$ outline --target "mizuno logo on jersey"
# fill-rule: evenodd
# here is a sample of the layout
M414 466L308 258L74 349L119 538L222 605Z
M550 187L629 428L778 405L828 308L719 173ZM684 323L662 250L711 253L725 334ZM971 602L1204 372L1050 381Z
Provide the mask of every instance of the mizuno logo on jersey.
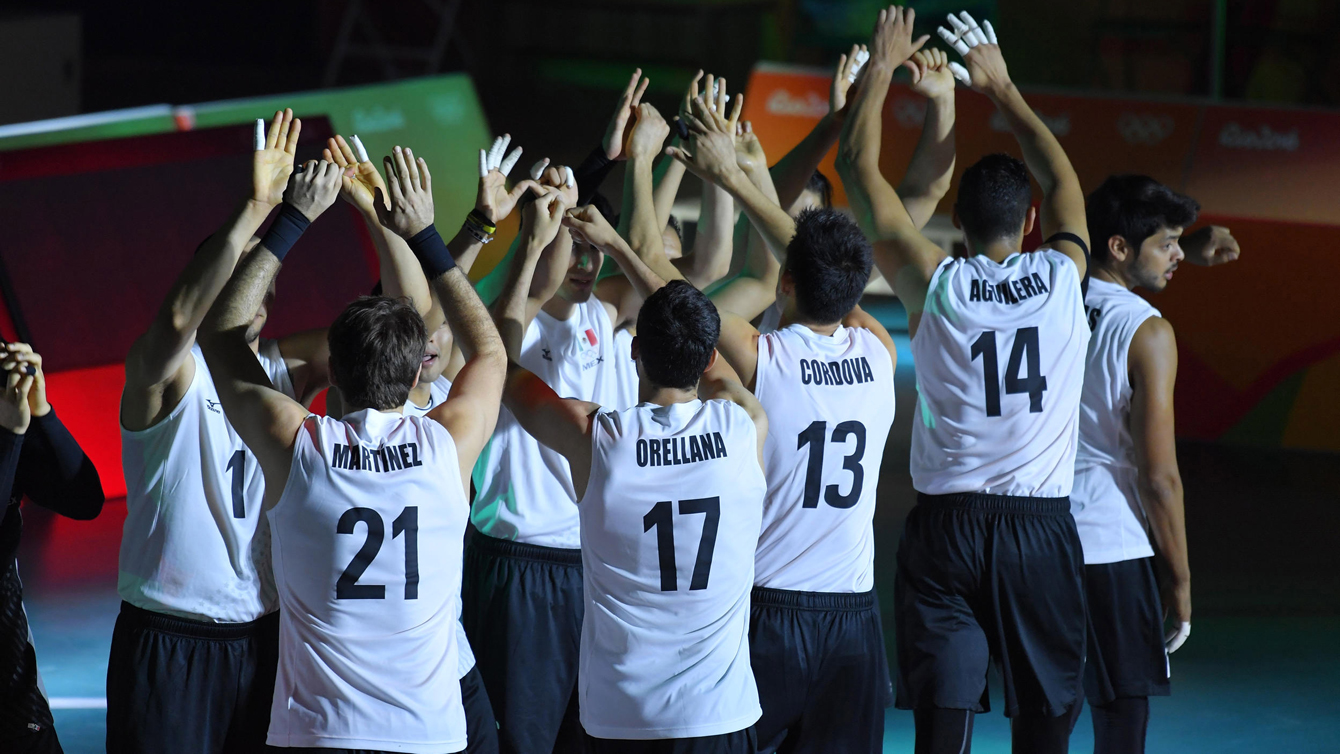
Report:
M341 469L386 472L423 465L418 444L412 443L374 448L365 448L358 445L348 446L337 443L333 445L331 460L332 468Z
M719 431L699 436L693 435L684 437L657 439L638 439L636 448L637 462L640 467L653 466L678 465L726 457L727 453L724 441Z
M222 413L219 407L221 402L206 399L207 407L209 410L217 414L221 414Z
M802 384L811 385L851 385L874 381L873 371L864 356L852 359L844 359L834 362L826 362L802 359L799 363L801 380Z
M1011 304L1017 304L1024 300L1050 291L1039 274L1033 272L1031 275L1017 279L1012 279L994 284L988 281L976 279L970 281L969 301L980 301Z

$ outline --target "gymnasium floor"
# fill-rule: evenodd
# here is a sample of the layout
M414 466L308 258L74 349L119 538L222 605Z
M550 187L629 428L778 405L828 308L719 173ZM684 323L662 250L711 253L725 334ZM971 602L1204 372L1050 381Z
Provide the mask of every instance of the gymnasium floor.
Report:
M1152 700L1149 752L1288 754L1340 751L1340 536L1340 459L1330 456L1184 442L1178 447L1184 476L1196 613L1193 636L1172 661L1174 696ZM116 562L125 501L113 499L96 522L83 523L59 519L31 506L25 508L25 533L19 559L40 666L55 709L57 728L67 754L102 753L105 721L104 688L109 643L119 601L115 591ZM875 525L877 586L884 605L891 605L894 557L904 518L913 501L907 467L914 379L905 331L899 337L898 416L885 453ZM984 754L1009 751L1008 722L995 711L977 718L973 751ZM890 709L886 723L885 752L912 752L911 714ZM1072 752L1093 750L1087 710L1072 738ZM871 301L866 307L893 327L903 323L895 310ZM992 705L1001 704L997 688Z

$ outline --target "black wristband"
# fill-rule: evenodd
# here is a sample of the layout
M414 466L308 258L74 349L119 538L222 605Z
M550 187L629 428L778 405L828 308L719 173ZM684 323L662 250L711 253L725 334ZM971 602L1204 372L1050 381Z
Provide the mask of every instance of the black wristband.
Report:
M438 277L456 267L456 263L449 250L434 225L432 223L407 241L410 248L416 256L430 281Z
M312 223L302 212L292 205L286 202L280 205L280 209L278 214L260 243L276 257L281 262L306 229Z

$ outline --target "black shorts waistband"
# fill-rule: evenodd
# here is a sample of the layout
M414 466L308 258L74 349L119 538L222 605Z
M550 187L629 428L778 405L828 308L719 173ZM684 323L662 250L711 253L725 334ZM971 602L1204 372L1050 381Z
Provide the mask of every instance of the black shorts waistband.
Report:
M1070 501L1068 497L1059 497L1055 498L996 495L980 493L957 493L941 495L931 495L918 492L917 501L919 505L989 513L1001 513L1043 515L1053 515L1070 514Z
M193 638L209 640L233 640L249 638L260 634L272 624L277 624L280 614L276 611L253 621L238 623L215 623L174 616L143 609L122 600L120 616L131 628L151 630Z
M876 599L874 590L858 593L812 592L776 589L754 586L751 595L751 604L755 606L773 607L800 610L829 611L866 611L874 608Z
M507 540L490 536L480 531L471 524L468 529L468 545L495 556L580 567L582 563L580 549L555 548Z

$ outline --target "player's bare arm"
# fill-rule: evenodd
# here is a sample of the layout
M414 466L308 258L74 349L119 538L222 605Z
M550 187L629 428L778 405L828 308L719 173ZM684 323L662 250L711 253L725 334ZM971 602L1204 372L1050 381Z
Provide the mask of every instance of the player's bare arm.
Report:
M753 320L776 301L776 289L781 268L780 259L771 251L756 227L746 219L748 229L743 262L737 276L724 285L712 291L710 297L721 313L729 312L746 320ZM763 194L776 202L778 194L766 167L767 159L762 147L749 122L744 122L736 140L737 163Z
M510 359L518 359L526 331L543 304L558 288L566 269L572 243L570 236L563 244L566 254L556 247L563 220L563 213L567 206L563 193L555 188L546 186L538 198L523 210L523 226L520 246L514 255L502 293L493 306L494 320ZM558 277L547 274L537 292L535 277L537 268L546 255L546 273L557 271Z
M964 58L972 86L992 100L1020 145L1026 165L1042 189L1041 230L1045 240L1061 232L1077 235L1087 247L1089 242L1084 210L1085 198L1077 175L1059 142L1027 103L1011 80L999 45L994 42L994 31L985 41L972 32L956 34L942 27L938 31ZM1087 262L1084 250L1072 241L1058 240L1051 243L1052 247L1064 253L1073 260L1082 279L1087 272Z
M925 44L926 36L912 40L914 10L891 7L880 12L870 47L870 60L863 71L865 78L856 95L839 140L837 165L857 220L872 241L876 265L912 315L922 310L929 281L945 254L938 246L925 238L912 220L897 193L880 172L879 157L882 134L882 111L893 72Z
M743 408L754 422L757 432L758 458L761 467L763 464L764 450L768 429L768 421L766 413L761 404L749 389L742 384L739 376L727 361L714 354L708 368L699 383L698 393L701 400L723 399L735 403Z
M1182 484L1176 456L1173 397L1178 359L1173 327L1162 317L1149 317L1136 331L1128 351L1128 365L1132 389L1130 414L1131 434L1134 443L1140 499L1144 506L1161 566L1159 570L1160 590L1165 611L1173 626L1167 638L1169 653L1178 648L1190 632L1191 608L1191 587Z
M923 47L902 65L910 71L912 90L927 99L924 124L906 173L897 191L914 225L923 229L934 214L939 203L949 191L955 162L955 79L950 69L948 56L943 50Z
M873 316L858 305L842 319L842 326L852 328L863 328L871 331L880 341L888 351L896 371L897 364L897 351L895 343L885 327Z
M803 192L808 180L837 141L850 110L848 106L863 83L862 69L869 56L869 49L864 45L853 45L849 52L839 57L830 87L829 111L800 143L778 161L770 170L773 181L777 188L778 200L781 207L789 208Z
M248 344L247 331L264 296L279 271L281 260L297 237L271 232L240 264L201 326L201 346L215 383L225 415L258 460L266 479L266 507L272 507L282 494L289 474L295 436L309 412L305 407L274 388ZM333 163L310 161L292 177L285 201L310 223L333 204L338 195L344 170Z
M1185 254L1186 261L1199 266L1215 266L1237 260L1241 253L1238 241L1233 237L1229 228L1222 226L1209 225L1185 234L1178 241Z
M702 290L729 274L732 260L735 221L734 202L728 191L716 184L704 182L696 236L691 252L673 261L689 283ZM760 146L755 152L742 152L743 141L737 136L737 160L749 165L745 170L755 182L766 180L771 191L771 180L767 175L766 159ZM719 113L727 112L729 97L726 78L715 78L709 73L705 87L709 109ZM697 98L692 86L681 106L686 113ZM683 172L684 166L677 160L668 158L664 161L676 166ZM741 135L746 124L735 122L735 132ZM753 146L759 144L751 132Z
M200 247L176 281L147 331L132 346L126 360L126 386L121 399L120 421L127 430L136 431L155 425L171 412L192 382L195 371L194 359L188 358L198 327L236 266L249 240L282 198L292 169L301 122L293 118L291 110L277 112L266 130L264 144L253 155L251 192L223 226Z
M562 398L540 378L512 362L508 367L502 402L516 417L521 426L540 443L564 456L570 465L574 490L579 501L584 496L590 476L592 456L591 449L591 434L595 415L601 407L597 404L581 400Z

